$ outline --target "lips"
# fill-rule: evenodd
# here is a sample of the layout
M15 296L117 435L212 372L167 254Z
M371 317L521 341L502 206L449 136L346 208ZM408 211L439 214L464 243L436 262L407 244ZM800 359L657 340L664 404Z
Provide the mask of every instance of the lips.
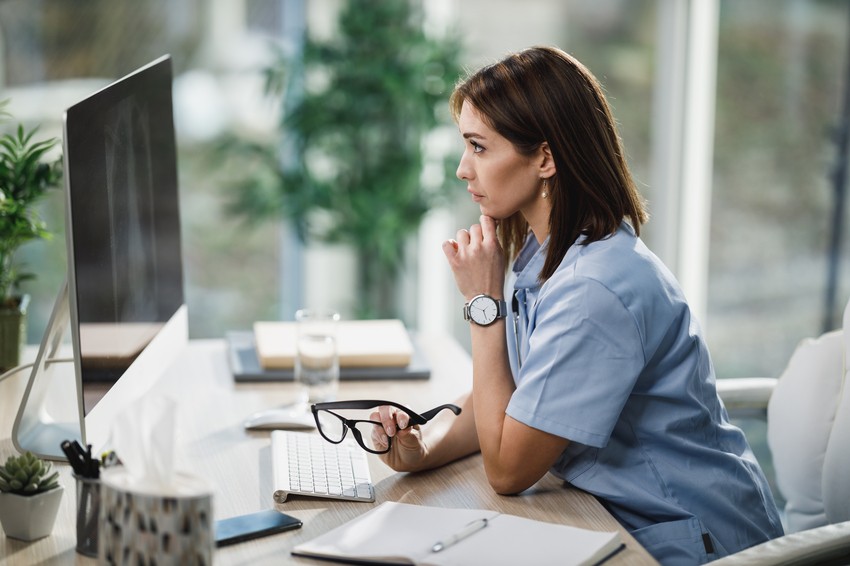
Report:
M477 202L483 198L483 195L479 194L475 192L470 189L467 189L468 191L472 196L473 202Z

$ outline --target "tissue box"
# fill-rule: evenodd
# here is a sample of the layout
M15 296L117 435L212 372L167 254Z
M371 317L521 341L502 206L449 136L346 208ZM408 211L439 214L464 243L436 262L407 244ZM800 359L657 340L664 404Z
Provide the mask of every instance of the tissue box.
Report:
M161 494L135 485L132 476L122 467L106 469L101 478L102 485L99 527L99 562L108 564L211 565L214 545L212 498L211 490L201 481L189 475L177 473L168 489Z

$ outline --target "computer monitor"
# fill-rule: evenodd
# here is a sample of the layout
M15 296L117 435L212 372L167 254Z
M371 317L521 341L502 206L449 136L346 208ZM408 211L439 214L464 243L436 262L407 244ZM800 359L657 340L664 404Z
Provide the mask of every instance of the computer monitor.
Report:
M171 58L165 55L68 108L64 117L64 149L68 266L67 281L56 302L13 428L13 441L18 450L29 450L47 458L63 459L60 444L64 439L76 439L97 449L105 445L112 420L129 404L145 394L173 361L188 341L187 313L184 299L176 150L173 120ZM107 393L89 410L84 401L86 388L97 382L110 384ZM73 372L61 370L62 335L70 327Z

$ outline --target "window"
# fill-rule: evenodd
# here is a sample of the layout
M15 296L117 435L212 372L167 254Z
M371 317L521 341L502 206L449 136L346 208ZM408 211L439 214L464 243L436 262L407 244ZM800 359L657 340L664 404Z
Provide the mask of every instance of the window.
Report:
M831 174L840 158L834 134L842 121L842 101L848 78L848 3L802 0L777 3L766 0L721 1L718 49L717 88L707 334L719 377L778 376L800 339L822 333L823 325L829 241L835 206ZM838 325L850 290L850 275L846 250L840 264L840 284L831 329Z

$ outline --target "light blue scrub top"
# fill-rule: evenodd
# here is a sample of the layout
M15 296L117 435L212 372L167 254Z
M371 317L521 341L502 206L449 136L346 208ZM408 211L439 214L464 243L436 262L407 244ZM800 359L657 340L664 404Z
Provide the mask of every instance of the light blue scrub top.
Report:
M586 245L573 245L552 277L540 286L537 280L545 259L545 252L531 235L513 267L515 296L518 302L521 368L517 366L516 343L512 322L507 323L509 352L516 388L506 414L527 425L572 441L551 471L574 486L593 494L632 535L662 564L700 564L784 534L769 486L741 431L728 423L727 413L716 393L714 370L700 330L673 275L643 243L625 221L612 237Z

